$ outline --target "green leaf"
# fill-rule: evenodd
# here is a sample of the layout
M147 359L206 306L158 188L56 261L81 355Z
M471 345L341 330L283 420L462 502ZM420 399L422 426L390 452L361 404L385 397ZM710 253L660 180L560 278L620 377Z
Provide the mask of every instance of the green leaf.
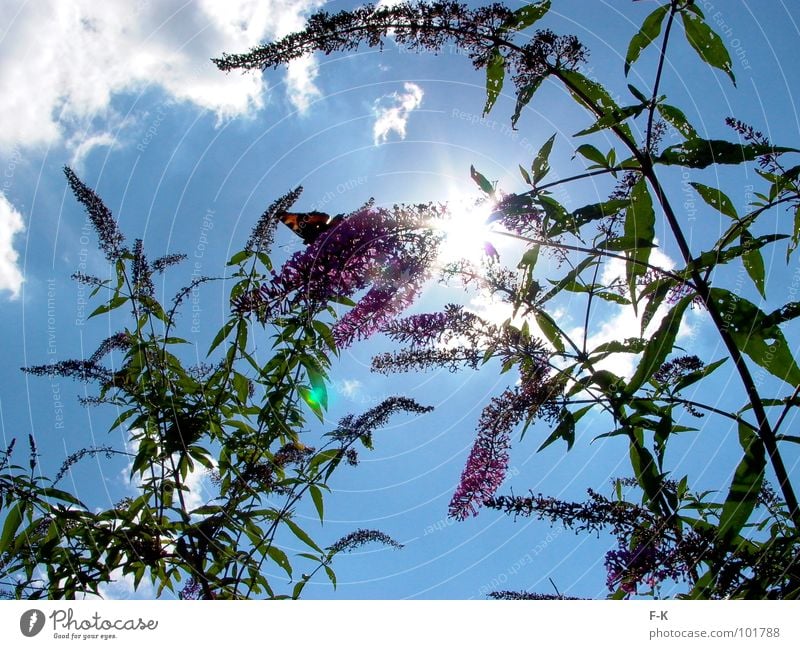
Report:
M336 575L332 568L326 564L323 564L323 567L326 573L334 588L335 589L337 585Z
M738 219L738 214L730 198L719 189L711 187L695 182L688 183L694 188L706 203L722 214L733 219Z
M627 84L627 86L632 95L642 103L649 104L650 100L646 95L632 84Z
M644 383L648 382L653 374L664 362L666 358L672 350L682 319L685 310L694 298L690 296L686 296L677 302L665 316L651 339L647 344L643 352L638 366L626 389L627 395L633 395Z
M298 386L297 388L298 392L303 400L322 423L325 422L324 414L320 406L320 404L316 396L311 390L304 386Z
M479 172L472 165L470 168L470 174L472 179L479 187L482 191L488 195L493 196L494 192L494 188L492 184L486 178L486 177Z
M537 450L538 453L557 440L562 438L567 444L567 450L570 450L575 440L575 418L572 412L565 408L563 409L557 426L550 435Z
M636 278L646 275L647 269L645 265L649 260L650 250L655 237L655 213L645 178L640 178L631 191L630 204L626 212L624 228L624 235L638 241L650 242L651 246L646 246L635 245L632 250L628 251L628 260L626 264L626 274L632 300L635 308L637 301L635 296Z
M498 48L496 46L492 51L487 66L486 89L487 99L483 112L484 117L490 112L502 90L505 73L505 59Z
M798 205L795 210L794 214L793 233L791 239L791 244L787 248L786 261L788 262L791 255L800 243L800 205Z
M670 124L675 128L687 139L698 139L699 137L695 129L688 121L684 113L679 109L673 106L665 104L658 104L657 109L666 122Z
M592 112L599 110L601 119L607 115L615 115L621 110L609 93L603 86L576 71L564 70L559 73L562 79L566 82L568 89L574 98ZM629 140L634 141L630 128L626 124L621 124L617 127Z
M740 350L758 365L795 388L800 383L800 372L790 348L779 326L773 322L755 305L725 289L710 288L710 299L724 321L726 330Z
M640 332L643 334L666 297L675 286L677 281L669 277L658 277L641 291L639 299L648 298L642 313Z
M311 396L315 402L319 404L322 408L327 409L328 405L328 400L327 389L325 381L325 375L309 365L306 365L305 368L309 378L312 387Z
M736 470L727 496L721 512L717 536L725 545L730 545L734 538L738 536L756 506L758 496L763 482L766 463L766 455L763 443L757 435L747 427L739 424L739 440L744 451L744 455Z
M108 302L97 307L88 317L91 318L101 314L109 312L125 304L128 300L128 298L122 295L114 295Z
M321 489L316 484L309 484L309 490L313 502L321 523L324 523L324 501Z
M534 315L537 324L544 335L557 351L563 353L565 348L560 332L555 322L547 313L540 311L536 311Z
M765 265L761 254L758 248L751 248L742 254L742 262L748 274L762 297L766 300L765 287ZM741 235L740 240L741 244L746 247L755 239L749 231L744 230Z
M727 358L723 358L706 366L701 369L691 372L679 378L675 383L675 392L679 391L691 385L709 375L728 360Z
M234 318L226 323L219 331L212 342L207 355L210 355L212 351L222 343L227 337L236 325L238 321L238 318Z
M627 76L631 66L639 57L643 50L658 38L661 31L661 25L670 8L670 4L666 4L659 7L649 15L648 15L639 31L634 35L629 44L624 67L625 76Z
M574 268L559 281L549 280L555 286L537 301L539 304L543 304L550 299L577 281L580 276L588 267L596 265L598 262L594 257L587 256Z
M604 129L613 127L623 122L632 117L638 116L645 109L646 105L642 104L628 106L612 109L607 112L592 125L574 134L574 137L584 136Z
M732 69L732 63L731 58L722 40L707 24L703 19L689 12L680 12L688 42L704 62L727 73L735 86L736 82Z
M630 445L630 453L631 465L638 483L654 508L659 501L662 491L662 480L655 461L652 455L642 444L640 439L632 439ZM641 437L640 433L637 437Z
M519 165L519 169L523 179L528 185L532 185L531 178L527 170L521 165Z
M764 155L798 151L796 149L759 144L739 144L721 140L707 140L700 138L695 138L667 148L656 158L654 162L669 165L676 165L694 168L704 168L714 164L738 164L756 159Z
M233 255L228 262L227 265L230 266L238 265L247 260L252 254L252 252L248 250L242 250Z
M266 549L266 554L291 577L292 575L292 567L285 552L284 552L274 545L270 544Z
M576 149L576 152L580 154L585 158L592 162L593 162L602 167L606 168L609 166L605 155L592 145L588 144L583 144Z
M528 4L515 11L502 25L502 29L518 31L524 30L532 25L540 19L549 11L551 4L550 0L544 0L539 2Z
M531 167L533 183L535 185L546 176L550 169L548 161L556 135L554 133L541 147L534 160Z
M520 89L517 93L517 99L514 113L511 120L512 128L516 128L517 122L521 116L522 111L526 105L530 102L536 92L541 85L543 78L539 76L534 82Z
M548 236L553 236L567 232L577 234L582 227L594 221L609 217L617 213L630 205L630 201L626 200L612 199L605 202L590 204L577 209L573 212L565 220L557 220L548 231Z
M13 541L17 531L21 524L23 519L23 514L22 509L19 503L15 503L9 511L6 517L0 537L0 557L9 549Z
M322 555L322 551L321 549L302 528L289 518L284 518L283 521L297 538L304 543Z
M331 329L326 323L318 320L314 320L312 325L317 334L322 338L326 345L331 351L336 352L338 351Z

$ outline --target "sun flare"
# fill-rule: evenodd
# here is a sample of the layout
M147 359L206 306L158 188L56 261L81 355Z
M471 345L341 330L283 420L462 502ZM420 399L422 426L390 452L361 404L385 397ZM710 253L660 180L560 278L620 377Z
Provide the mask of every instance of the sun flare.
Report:
M444 236L441 246L439 258L443 263L465 260L476 263L487 256L487 250L494 250L493 240L496 236L487 220L492 211L492 205L488 202L477 204L472 200L453 195L447 202L448 208L448 214L439 226Z

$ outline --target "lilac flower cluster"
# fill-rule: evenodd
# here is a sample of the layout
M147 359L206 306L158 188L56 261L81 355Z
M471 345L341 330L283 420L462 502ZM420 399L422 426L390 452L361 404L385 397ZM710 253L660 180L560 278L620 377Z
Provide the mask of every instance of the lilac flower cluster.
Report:
M400 549L404 546L384 533L376 530L359 529L343 537L327 548L330 556L343 552L349 552L368 543L373 542Z
M85 207L91 222L99 238L100 248L105 254L109 262L116 262L126 250L123 246L124 238L111 212L95 192L86 186L69 167L64 167L64 171L71 189L76 199Z
M607 574L606 584L611 591L619 587L624 593L635 593L640 583L652 589L659 583L668 579L676 580L685 576L690 571L683 561L681 554L676 548L663 543L661 539L653 538L636 546L632 549L622 546L607 553L605 559Z
M498 397L493 398L482 412L478 426L478 435L449 506L449 515L459 520L464 520L470 515L477 515L478 507L495 493L504 480L508 466L510 442L510 431L522 420L524 412L518 407L517 390L509 389Z
M381 331L395 341L408 344L409 348L377 355L372 360L372 370L384 373L396 371L422 370L445 367L454 372L464 366L477 368L483 359L486 343L497 334L497 328L460 306L447 304L442 312L416 314L389 322Z
M388 421L390 416L397 412L407 412L420 414L430 412L433 408L429 406L424 406L407 397L389 397L376 406L356 417L350 413L340 420L336 430L329 434L332 438L340 442L344 448L359 439L367 448L371 448L371 441L374 430L385 425Z
M534 516L539 519L560 523L576 532L599 532L607 528L616 538L617 547L606 554L607 586L612 590L619 588L627 594L634 593L641 584L651 588L666 580L687 579L701 562L710 560L719 552L712 532L705 536L693 530L676 531L668 521L640 505L622 500L610 500L590 489L589 500L585 502L570 502L542 495L518 496L498 496L487 499L483 505L514 516ZM637 481L624 479L616 482L621 485L635 485Z
M366 338L386 324L414 300L428 276L430 266L435 258L439 240L432 230L424 227L426 219L441 215L438 210L430 206L390 210L371 208L362 209L343 219L304 249L294 254L272 278L258 289L234 300L233 309L240 314L255 313L263 322L287 312L300 305L312 313L341 298L351 298L364 289L368 289L356 306L333 327L334 340L341 347L346 347L356 340Z
M488 594L489 597L496 600L577 600L581 598L571 597L559 594L548 594L536 593L525 591L518 591L505 590L501 591L493 591Z
M676 358L661 365L658 370L654 373L653 378L660 383L665 384L673 383L688 374L702 370L705 366L702 360L695 355L685 355Z

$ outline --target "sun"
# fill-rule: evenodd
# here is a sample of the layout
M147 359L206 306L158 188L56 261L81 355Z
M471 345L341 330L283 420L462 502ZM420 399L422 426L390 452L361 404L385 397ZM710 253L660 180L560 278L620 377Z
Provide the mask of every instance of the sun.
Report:
M445 263L463 260L478 263L487 256L487 250L493 250L496 234L487 220L493 210L493 204L488 201L476 204L475 199L466 197L454 193L448 196L447 203L448 209L444 219L437 225L443 234L443 240L440 248L439 261Z

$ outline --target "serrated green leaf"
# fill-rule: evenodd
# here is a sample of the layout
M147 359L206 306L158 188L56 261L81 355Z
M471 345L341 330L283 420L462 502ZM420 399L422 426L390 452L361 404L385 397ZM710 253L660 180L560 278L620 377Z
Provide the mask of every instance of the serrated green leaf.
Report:
M551 3L550 0L544 0L539 2L528 4L516 10L502 25L502 29L518 31L524 30L532 25L544 16L549 11Z
M298 393L303 400L322 423L325 421L324 414L316 397L311 390L304 386L297 386Z
M295 536L302 542L321 554L322 554L322 550L301 527L289 518L284 518L283 521Z
M309 486L309 490L314 505L320 520L320 524L324 522L324 498L321 490L316 484L311 484Z
M642 312L641 325L640 332L643 334L666 297L676 284L676 280L668 277L658 277L641 291L640 295L640 299L647 297L647 301Z
M766 300L765 287L765 265L760 251L756 248L752 248L745 251L742 255L742 262L748 274L762 297ZM748 247L755 239L749 231L745 230L741 234L740 241L743 247Z
M646 275L647 268L644 264L648 263L651 249L655 236L655 214L647 183L644 178L640 178L631 191L630 204L627 209L624 226L624 236L639 241L651 244L643 246L635 245L627 252L628 260L626 264L626 276L632 301L635 309L637 304L636 293L637 278Z
M327 388L325 380L325 375L313 367L306 365L304 365L312 387L311 394L311 398L324 409L327 409L328 405L328 401Z
M493 186L484 175L477 171L474 166L470 166L470 174L472 179L479 187L482 191L488 195L492 196L494 193L494 188Z
M658 503L662 494L663 483L654 458L650 452L642 444L640 439L631 440L630 447L630 453L631 465L638 483L647 497L653 508Z
M684 113L679 109L673 106L665 104L658 104L657 109L666 122L670 124L675 128L687 139L698 139L699 136L694 128L688 121Z
M705 377L709 375L726 362L728 358L724 358L703 367L702 369L691 372L679 378L675 383L675 391L679 391L695 383Z
M602 167L608 167L608 163L605 155L592 145L588 144L583 144L576 149L575 151L590 161L593 162Z
M797 248L800 241L800 204L795 209L794 213L793 228L793 233L791 237L791 242L787 248L786 261L788 262L791 255Z
M494 105L502 90L505 74L505 59L501 53L499 48L495 47L492 52L487 65L486 88L487 101L483 110L483 116L486 116Z
M790 348L779 326L769 320L769 317L749 301L727 290L719 288L710 288L710 300L725 322L725 328L739 349L758 365L795 388L800 383L800 372Z
M236 325L238 321L238 317L229 321L218 331L208 351L208 355L225 340Z
M531 167L533 183L535 185L546 176L550 169L549 164L549 158L556 135L554 133L541 147L534 160Z
M560 280L556 281L552 280L548 280L554 285L547 293L538 300L538 304L543 304L563 290L569 285L573 284L588 267L595 265L599 262L594 257L585 257L579 264Z
M575 437L575 417L571 411L564 409L562 412L557 426L537 450L538 453L543 450L558 439L563 439L567 444L567 450L571 449L574 443Z
M738 536L756 506L759 493L763 482L766 465L766 454L763 443L757 435L747 427L739 424L739 440L744 451L744 455L736 470L727 496L722 508L717 535L721 542L726 545L730 545L735 537Z
M625 61L624 70L625 76L627 76L631 66L639 57L643 50L657 39L661 31L661 25L670 8L670 4L666 4L659 7L649 15L645 19L641 28L630 41L627 52Z
M645 348L636 370L626 389L627 395L632 395L645 383L649 381L653 374L663 363L671 352L686 308L693 301L693 296L686 296L679 300L665 316Z
M2 556L10 547L15 537L16 533L22 522L23 518L23 514L22 509L19 503L15 503L7 513L3 526L2 533L0 533L0 556Z
M619 125L623 122L632 117L636 117L643 111L646 106L642 104L610 109L592 125L574 134L574 137L580 137Z
M522 111L532 99L535 93L541 85L543 77L538 77L534 82L518 90L514 113L511 120L512 129L516 128L516 124L521 116Z
M694 188L706 203L722 214L733 219L738 219L738 214L730 198L719 189L711 187L695 182L688 183Z
M573 70L565 70L560 72L560 76L567 84L570 94L581 104L591 111L599 110L599 120L608 115L615 115L621 110L607 90L600 84ZM630 128L625 124L619 124L618 128L629 140L634 141Z
M128 301L127 297L118 294L114 296L106 303L99 305L88 317L90 318L109 312L123 305Z
M285 571L290 578L292 575L292 567L286 553L271 543L266 549L266 555L270 557L273 561Z
M240 264L248 259L252 255L252 251L246 250L242 250L233 255L227 263L228 266L240 265Z
M537 311L534 316L539 327L546 338L558 352L563 353L565 348L560 332L554 320L545 312Z
M765 155L789 152L796 152L798 150L787 147L775 147L770 145L754 144L739 144L721 140L707 140L699 138L695 138L667 148L655 159L656 164L677 165L693 168L704 168L714 164L739 164L743 162L751 161Z
M609 217L619 212L630 204L629 200L612 199L604 202L587 205L577 209L570 214L566 219L557 219L547 232L549 238L568 231L577 235L582 227L594 221Z
M649 104L650 100L645 94L632 84L627 84L628 89L634 97L642 103Z
M335 590L337 582L335 573L332 568L325 563L323 566L326 573Z
M722 40L708 25L701 17L688 12L680 12L687 40L692 47L704 62L727 73L735 86L736 82L732 69L732 63L731 58Z

